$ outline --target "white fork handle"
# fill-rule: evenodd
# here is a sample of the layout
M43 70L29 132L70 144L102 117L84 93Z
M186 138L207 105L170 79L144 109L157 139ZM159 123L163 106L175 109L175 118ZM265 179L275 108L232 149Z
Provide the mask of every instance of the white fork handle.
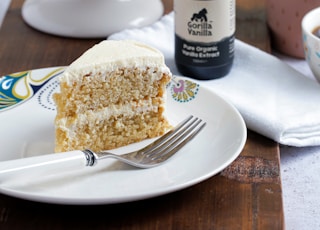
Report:
M35 172L39 175L46 170L50 166L51 169L53 165L58 171L64 170L75 169L79 168L84 167L88 164L88 160L87 153L77 150L78 151L73 151L62 153L57 153L38 156L19 159L0 162L0 178L3 178L3 176L11 175L17 173L24 173Z

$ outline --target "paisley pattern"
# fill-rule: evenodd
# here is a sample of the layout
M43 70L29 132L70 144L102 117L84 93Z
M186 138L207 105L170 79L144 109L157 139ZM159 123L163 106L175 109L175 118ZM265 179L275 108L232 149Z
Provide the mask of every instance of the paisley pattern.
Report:
M173 78L171 84L171 94L174 100L183 103L188 102L196 98L197 95L200 87L199 84L196 83L186 79L183 79Z
M52 95L59 90L59 82L53 78L59 75L64 71L63 67L59 68L51 68L48 72L48 69L43 69L43 74L39 73L35 74L32 73L40 70L26 71L0 77L0 112L10 109L32 98L37 92L37 100L39 105L48 110L56 110ZM183 78L174 77L167 87L170 96L176 101L182 103L190 102L195 99L200 88L199 84Z
M0 77L0 112L9 109L22 103L28 100L34 96L40 89L48 83L48 81L60 74L63 70L63 68L57 68L52 71L44 75L37 76L33 76L32 71L26 71L8 75Z
M59 90L59 82L58 80L54 80L47 83L46 84L44 87L42 87L38 94L37 101L38 99L38 104L40 104L43 108L54 111L56 110L56 106L54 101L53 98L53 94Z

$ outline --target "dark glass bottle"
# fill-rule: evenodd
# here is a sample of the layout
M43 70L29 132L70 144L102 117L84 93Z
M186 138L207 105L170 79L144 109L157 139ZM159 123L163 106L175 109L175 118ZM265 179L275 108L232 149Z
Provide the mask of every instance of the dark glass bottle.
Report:
M233 63L234 55L235 15L235 0L174 0L175 18L175 61L178 69L183 75L202 80L216 79L227 75L231 69Z

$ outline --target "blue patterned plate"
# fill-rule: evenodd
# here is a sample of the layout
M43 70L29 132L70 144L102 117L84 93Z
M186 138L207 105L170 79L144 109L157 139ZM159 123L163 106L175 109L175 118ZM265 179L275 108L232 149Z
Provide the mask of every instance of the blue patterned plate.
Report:
M174 125L190 114L200 117L208 123L202 132L190 143L165 164L158 167L145 170L136 169L115 160L107 160L92 168L91 167L63 171L48 167L48 173L33 172L32 177L25 174L8 178L0 174L0 192L12 196L35 201L64 204L110 204L144 199L165 194L185 188L200 182L218 173L234 161L243 149L246 139L246 126L239 112L231 105L219 96L189 79L175 76L167 87L167 115L170 122ZM56 113L52 95L59 90L57 76L63 72L64 68L60 67L54 67L11 74L0 78L0 119L1 123L0 136L0 167L8 160L27 157L36 155L52 153L54 148L54 120ZM147 140L140 143L127 146L117 152L120 153L136 149L148 144L151 140Z

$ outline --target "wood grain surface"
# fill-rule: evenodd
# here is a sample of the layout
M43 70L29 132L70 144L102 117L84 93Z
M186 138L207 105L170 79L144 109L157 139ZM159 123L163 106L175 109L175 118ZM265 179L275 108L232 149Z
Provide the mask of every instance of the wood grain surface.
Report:
M239 158L219 174L201 183L183 190L166 195L146 200L127 203L110 205L75 206L47 204L28 201L0 194L0 229L135 229L139 230L172 229L243 229L247 230L266 229L284 229L284 220L278 144L264 137L249 130L246 145ZM31 28L23 22L21 15L22 0L12 0L11 6L0 30L0 76L10 73L26 70L54 66L68 65L82 53L100 40L96 39L73 39L54 36L42 33ZM270 48L269 37L265 22L264 1L255 0L237 0L237 38L269 52ZM166 14L171 11L173 6L172 0L164 0ZM213 150L208 149L208 155Z

